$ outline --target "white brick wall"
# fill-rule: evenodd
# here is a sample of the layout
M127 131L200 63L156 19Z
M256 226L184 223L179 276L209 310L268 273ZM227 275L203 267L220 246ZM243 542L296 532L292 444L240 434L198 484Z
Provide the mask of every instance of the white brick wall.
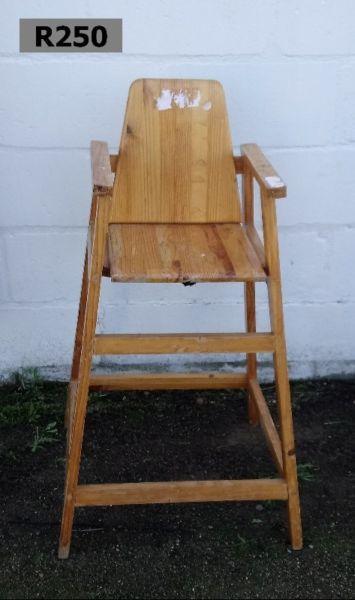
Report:
M202 77L220 79L225 87L234 143L258 141L288 184L289 197L278 202L286 323L291 372L294 377L354 372L355 358L355 38L353 31L355 8L354 0L229 0L181 0L177 3L166 0L99 0L51 0L2 0L0 28L0 263L1 375L23 366L43 366L52 376L65 373L71 357L90 193L89 139L106 139L114 152L117 148L129 82L138 77ZM99 328L106 331L115 326L118 331L228 330L243 326L241 286L204 284L193 287L145 285L111 285L105 281ZM124 53L120 55L19 55L18 50L18 18L23 17L122 17L124 21ZM266 296L260 291L259 327L267 327ZM155 360L137 357L136 362Z

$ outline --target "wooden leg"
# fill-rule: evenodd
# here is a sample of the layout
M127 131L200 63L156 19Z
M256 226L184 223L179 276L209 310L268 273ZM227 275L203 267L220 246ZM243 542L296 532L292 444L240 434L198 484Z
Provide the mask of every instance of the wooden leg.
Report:
M275 337L274 363L280 425L280 433L282 449L284 476L287 482L288 494L288 515L290 538L292 548L297 550L302 548L302 532L297 474L290 391L288 376L286 348L284 332L284 327L280 268L275 200L267 194L264 189L261 194L261 200L264 234L264 242L267 266L269 271L268 288L271 330Z
M77 371L77 384L75 392L72 397L74 408L69 429L69 437L63 513L58 554L60 558L67 558L69 554L75 505L75 496L78 480L88 394L93 348L97 317L101 280L104 258L105 245L110 204L110 198L105 196L93 199L93 219L94 223L91 247L87 258L88 282L87 297L83 317L83 325L81 347L78 363L73 362L73 369Z
M286 348L284 334L282 299L280 282L276 280L270 279L268 284L271 322L274 330L276 346L274 356L274 363L279 415L280 421L280 433L282 448L284 471L284 475L287 483L288 491L288 502L287 500L289 530L291 545L294 550L300 550L303 544L302 537L302 531L298 485L295 446L293 428L291 398L288 374Z
M78 480L81 452L87 403L89 388L89 380L91 368L92 356L92 347L96 323L100 285L99 281L91 281L89 284L89 294L85 314L85 322L83 332L83 349L78 368L78 381L75 392L73 395L74 403L74 409L68 431L67 462L63 512L59 548L59 558L67 558L69 554L73 520L74 514L74 498Z
M65 414L65 425L68 429L73 411L73 406L75 397L75 393L78 377L80 357L82 348L83 332L86 307L88 288L88 263L87 250L85 256L80 299L77 322L74 347L72 364L70 381L68 389L67 400Z
M256 318L255 295L255 282L246 282L244 285L245 318L246 324L246 330L248 333L252 333L256 332ZM248 391L248 412L249 422L254 425L258 424L259 420L258 411L253 398L252 394ZM256 379L257 369L256 353L251 354L249 353L246 358L247 362L247 374L248 380Z
M91 356L86 356L80 369L80 380L76 391L75 404L75 410L71 427L68 431L69 435L67 458L66 480L65 484L64 501L58 557L61 558L67 558L69 554L74 513L74 498L78 480L82 444L89 386L89 376L91 365Z

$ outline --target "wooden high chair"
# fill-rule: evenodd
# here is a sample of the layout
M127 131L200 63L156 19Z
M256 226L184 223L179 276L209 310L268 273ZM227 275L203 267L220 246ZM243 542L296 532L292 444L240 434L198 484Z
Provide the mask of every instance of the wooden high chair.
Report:
M293 550L302 548L302 536L295 452L284 330L275 200L286 196L286 187L256 144L248 144L241 146L241 156L233 156L232 146L222 85L215 81L141 79L131 85L118 155L110 155L104 142L91 142L93 183L92 202L66 417L68 441L65 492L59 551L59 558L68 558L71 540L74 509L79 506L213 501L262 500L282 500L287 502L290 539ZM260 422L279 475L270 479L92 484L78 484L79 467L89 389L113 390L144 389L184 389L246 388L248 395L249 420L254 424ZM111 334L99 335L95 333L102 275L116 282L166 282L187 284L209 281L244 282L246 333L155 334ZM188 373L95 375L91 371L93 355L222 352L247 353L246 373ZM268 352L273 354L277 391L280 429L278 433L257 379L256 352ZM256 333L255 282L266 282L268 289L271 333ZM260 185L264 244L260 239L254 224L253 180ZM236 174L242 175L242 211L241 209Z

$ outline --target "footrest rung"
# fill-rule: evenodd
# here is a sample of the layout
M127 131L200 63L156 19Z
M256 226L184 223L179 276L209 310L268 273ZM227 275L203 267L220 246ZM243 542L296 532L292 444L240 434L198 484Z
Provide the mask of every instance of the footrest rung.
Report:
M252 479L250 480L225 480L203 481L187 481L113 484L100 484L78 485L75 495L75 506L101 505L118 505L141 504L197 502L223 501L286 500L288 496L286 482L282 479Z
M208 372L208 373L125 373L97 375L92 374L90 378L90 388L96 390L155 390L178 389L212 389L245 388L249 385L246 374L232 373Z

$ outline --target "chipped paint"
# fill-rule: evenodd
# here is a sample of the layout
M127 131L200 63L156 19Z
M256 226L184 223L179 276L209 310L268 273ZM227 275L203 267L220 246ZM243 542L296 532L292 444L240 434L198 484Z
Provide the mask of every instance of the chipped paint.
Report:
M168 89L163 89L159 98L156 98L156 108L159 110L167 110L171 108L172 98L172 92Z
M163 89L159 97L155 98L156 104L156 108L160 111L169 110L175 106L181 109L188 108L196 108L200 106L201 98L201 93L199 89L193 92L181 89L177 91L167 89ZM210 110L212 105L211 101L206 101L202 107L205 110Z
M270 187L276 188L280 188L284 186L285 185L281 178L277 176L268 176L264 178L266 182Z

